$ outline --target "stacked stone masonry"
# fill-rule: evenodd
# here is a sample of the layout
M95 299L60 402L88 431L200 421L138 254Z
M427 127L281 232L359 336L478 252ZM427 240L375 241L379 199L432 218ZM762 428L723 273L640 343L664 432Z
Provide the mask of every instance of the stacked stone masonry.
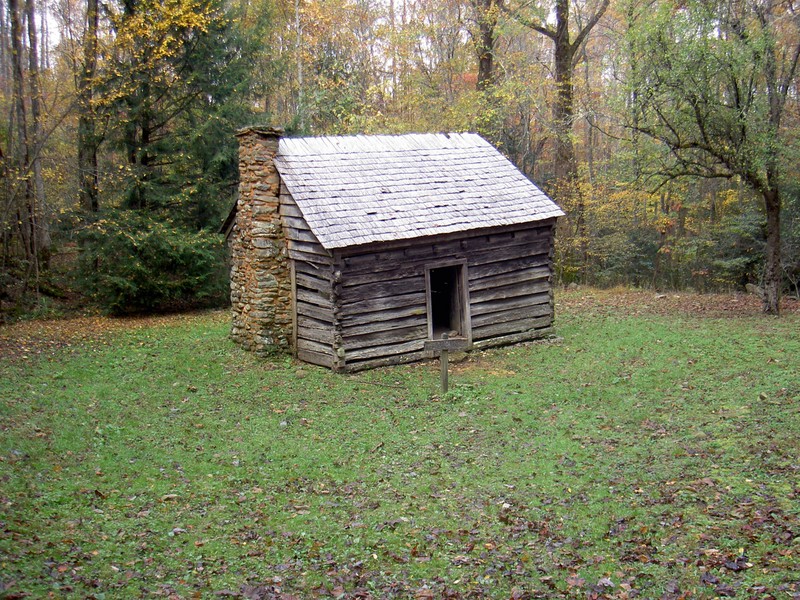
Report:
M247 129L239 132L239 161L240 179L236 218L231 243L231 267L232 339L248 350L263 354L278 351L285 351L290 348L292 335L292 288L287 246L279 216L280 178L272 160L277 153L281 131L277 129Z

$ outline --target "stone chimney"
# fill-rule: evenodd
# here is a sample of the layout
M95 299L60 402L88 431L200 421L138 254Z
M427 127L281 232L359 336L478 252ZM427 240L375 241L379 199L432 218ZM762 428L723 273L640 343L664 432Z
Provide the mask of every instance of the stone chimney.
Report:
M290 350L292 334L292 290L287 245L283 231L279 212L280 196L280 177L272 160L278 152L279 140L284 130L278 128L247 128L237 132L239 143L239 185L236 218L231 237L231 275L232 339L248 350L262 354Z

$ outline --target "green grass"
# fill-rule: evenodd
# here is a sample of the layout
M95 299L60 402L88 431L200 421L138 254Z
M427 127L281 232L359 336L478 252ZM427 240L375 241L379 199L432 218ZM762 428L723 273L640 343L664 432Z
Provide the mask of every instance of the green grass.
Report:
M563 340L477 353L452 369L450 395L438 397L438 366L430 363L341 376L282 357L264 361L239 350L227 338L228 322L217 313L113 336L111 344L82 344L33 361L7 361L0 375L0 586L9 595L112 598L164 597L265 597L282 592L302 597L644 597L705 597L793 598L800 589L800 317L695 318L681 315L634 316L575 310L558 315L557 331Z

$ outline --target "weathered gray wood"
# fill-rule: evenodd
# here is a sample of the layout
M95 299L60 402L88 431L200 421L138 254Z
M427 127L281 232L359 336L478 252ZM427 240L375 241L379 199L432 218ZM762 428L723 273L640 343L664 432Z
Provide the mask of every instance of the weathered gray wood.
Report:
M534 329L539 329L550 326L552 322L551 316L546 316L495 323L489 325L473 328L473 338L475 341L493 337L497 337L526 331Z
M547 293L552 285L547 280L533 280L509 285L477 290L471 293L471 299L474 304L495 300L500 300L541 293Z
M408 262L416 260L428 260L433 257L449 256L462 250L462 243L464 235L452 234L433 240L423 240L407 242L399 246L390 244L360 249L354 252L346 249L341 251L344 265L350 273L356 273L364 270L371 271L381 267L397 267L399 263L393 261L403 260ZM384 263L390 261L389 265Z
M394 365L405 364L419 361L428 357L424 351L417 351L375 359L364 360L347 363L343 369L346 372L356 372L364 370Z
M405 257L398 257L394 264L394 268L388 267L382 270L369 270L362 272L357 272L345 269L345 275L342 283L345 288L382 281L388 281L413 277L422 275L427 261L423 259L409 262ZM468 274L471 282L484 278L531 268L541 267L549 269L551 260L546 252L532 255L479 264L470 264ZM466 255L460 255L463 259Z
M361 324L367 326L372 323L383 322L391 322L408 317L422 317L427 324L427 310L425 305L411 303L410 305L386 309L372 313L368 316L364 313L356 311L351 314L341 314L340 321L343 327L348 329L354 325Z
M449 351L462 350L468 348L470 343L466 338L449 339L445 333L440 340L429 340L425 341L424 348L426 352L439 352L441 388L443 394L447 394L449 384L448 380L449 372Z
M452 235L450 239L433 242L422 242L412 243L402 251L404 256L409 259L414 259L447 256L455 252L464 250L466 245L466 240L462 236ZM387 252L398 252L396 250Z
M296 285L318 292L323 297L330 300L331 288L331 282L302 272L295 272L295 279Z
M549 304L550 300L550 296L548 292L542 293L508 299L503 299L480 302L472 301L470 310L473 318L479 315L496 312L503 310L512 310L530 307L541 304Z
M531 227L510 232L490 234L475 232L470 235L463 233L449 234L436 240L414 241L409 242L400 247L392 248L386 245L376 248L367 248L358 252L343 250L343 256L347 267L355 269L364 264L373 264L380 261L385 257L402 256L408 259L428 258L432 256L446 256L455 252L464 251L470 252L487 248L513 247L535 243L542 240L549 240L551 233L551 227Z
M290 251L297 251L309 254L322 256L327 258L331 258L330 253L325 250L319 243L289 239L287 243Z
M377 250L369 253L344 256L344 263L348 271L355 273L366 270L370 271L392 269L403 263L398 261L409 263L416 261L429 261L436 258L449 257L455 254L464 252L464 248L460 239L437 243L421 242L413 243L407 247L387 250Z
M296 296L293 292L291 295L291 309L292 327L291 348L296 354L297 342L298 323L297 312L297 300ZM294 290L296 285L296 278L295 261L290 260L290 281L291 289Z
M495 288L518 283L538 281L549 281L551 274L550 267L540 267L532 269L525 269L478 279L472 279L470 282L470 290L474 292L479 290Z
M545 226L521 230L439 240L435 243L421 242L408 247L346 255L339 251L328 253L318 245L302 240L290 240L290 254L302 252L311 260L296 262L298 333L298 346L301 350L307 342L318 346L304 348L326 356L335 370L353 371L388 364L398 364L431 356L424 349L428 326L425 275L426 266L466 259L472 323L471 334L476 341L475 347L513 343L515 339L536 339L539 328L547 328L551 322L551 299L550 295L551 259L549 254L551 227ZM334 354L339 345L344 349L344 360Z
M455 249L451 252L432 252L426 253L422 251L405 253L401 251L381 252L372 257L366 257L362 260L356 261L349 257L345 259L345 273L347 277L366 274L379 273L396 270L398 267L406 269L422 268L438 259L466 260L469 267L539 255L547 256L550 250L550 239L535 241L494 248L487 243L479 250L469 251L462 249Z
M469 271L470 279L474 281L484 278L517 271L523 271L531 269L544 268L551 269L551 258L545 253L534 255L528 255L513 259L497 262L472 265Z
M303 288L296 288L295 292L298 303L301 302L315 305L332 310L333 306L330 299Z
M319 319L309 316L303 315L298 321L299 326L303 327L304 326L311 328L322 328L330 330L333 322L329 319Z
M468 238L462 242L462 246L465 250L472 251L481 249L487 246L496 248L503 247L512 247L522 245L526 245L550 238L550 227L531 227L510 232L506 232L490 235L483 237Z
M473 315L472 320L473 329L496 323L501 323L518 320L524 318L530 318L546 316L551 314L552 308L549 303L542 303L511 310L501 309L495 312Z
M346 359L348 364L354 361L364 360L411 352L418 352L423 350L424 339L421 339L399 344L395 344L372 347L354 350L346 353Z
M332 349L330 345L310 340L299 338L297 344L298 351L303 350L315 352L322 354L332 354Z
M296 261L296 269L298 273L303 273L330 281L331 278L332 268L330 264L325 265L312 262L300 261Z
M440 245L448 242L455 241L460 245L461 241L484 237L487 241L497 239L493 236L502 236L512 232L532 230L540 234L548 231L552 232L556 219L552 218L536 222L511 226L497 226L439 235L426 238L424 242L405 239L385 242L377 242L354 247L337 249L344 257L373 254L377 251L396 250L402 250L412 246L424 244L431 245Z
M298 300L297 305L297 314L309 317L322 321L327 321L331 323L334 321L333 312L331 307L322 307L304 302Z
M298 328L297 339L304 339L328 345L332 345L334 340L334 334L332 324L317 325L314 323L321 323L308 318L300 314Z
M298 218L303 218L302 212L293 201L291 203L286 200L284 195L281 195L281 202L280 206L279 213L282 216Z
M471 266L503 261L529 256L541 255L549 252L550 245L549 241L539 241L515 246L508 246L495 249L489 248L482 250L469 253L468 260L468 265Z
M304 347L305 342L320 344L328 348L328 352L331 352L334 340L333 329L323 330L313 330L303 329L298 332L298 336L296 342L296 348Z
M446 394L448 391L449 383L448 379L449 373L449 350L446 348L441 350L439 358L440 362L440 377L442 394Z
M445 350L452 351L460 351L468 349L470 345L470 343L468 339L460 337L443 337L442 339L426 340L424 342L424 350L427 352L441 352Z
M352 350L377 346L403 343L417 340L424 339L427 333L427 324L424 324L405 328L387 329L366 334L352 335L349 329L343 331L343 339L344 347L348 354Z
M552 328L547 327L545 328L526 331L521 333L504 336L489 338L474 342L472 346L476 349L482 349L507 345L528 341L536 340L552 333Z
M330 255L315 253L311 253L295 248L289 248L288 253L289 257L300 262L306 262L312 264L317 264L323 267L330 267L333 261L332 257Z
M423 275L418 276L386 281L378 281L359 286L343 287L341 294L342 303L354 302L395 295L423 291L425 290L425 279Z
M307 231L311 231L306 221L301 217L297 217L286 215L281 215L281 220L284 227L291 228L298 230Z
M370 263L361 263L355 266L351 265L346 266L346 273L348 277L357 276L363 274L369 274L380 273L383 280L383 273L389 272L393 272L399 268L406 269L410 269L415 271L424 270L425 265L437 260L444 258L450 260L463 260L467 258L467 253L462 251L458 251L451 254L442 255L432 254L427 257L412 258L401 253L390 254L386 254L374 262Z
M320 252L324 252L317 239L311 231L289 227L285 227L284 230L287 239L293 242L304 242L319 245Z
M420 306L425 307L425 292L404 294L344 304L342 304L340 313L343 317L368 312L382 311L409 306Z
M409 316L393 318L387 316L385 312L370 313L363 315L364 319L351 319L347 327L346 332L347 336L354 336L410 327L427 327L427 320L425 316L424 308L417 313Z
M303 349L297 349L297 358L305 362L328 368L333 368L333 358L330 352L324 353Z
M403 263L397 264L395 269L383 271L368 271L361 273L355 273L346 269L344 270L345 276L341 284L345 287L350 287L373 283L379 281L391 281L420 276L424 276L424 262L420 262L410 265Z

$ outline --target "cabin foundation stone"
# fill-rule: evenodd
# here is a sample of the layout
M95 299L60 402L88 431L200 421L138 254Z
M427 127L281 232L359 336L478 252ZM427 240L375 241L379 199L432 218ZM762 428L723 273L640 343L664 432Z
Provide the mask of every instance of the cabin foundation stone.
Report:
M236 221L231 239L231 269L232 339L248 350L263 354L289 350L292 333L292 293L287 246L279 216L280 178L272 160L277 153L281 130L271 129L246 129L238 132L240 179Z

